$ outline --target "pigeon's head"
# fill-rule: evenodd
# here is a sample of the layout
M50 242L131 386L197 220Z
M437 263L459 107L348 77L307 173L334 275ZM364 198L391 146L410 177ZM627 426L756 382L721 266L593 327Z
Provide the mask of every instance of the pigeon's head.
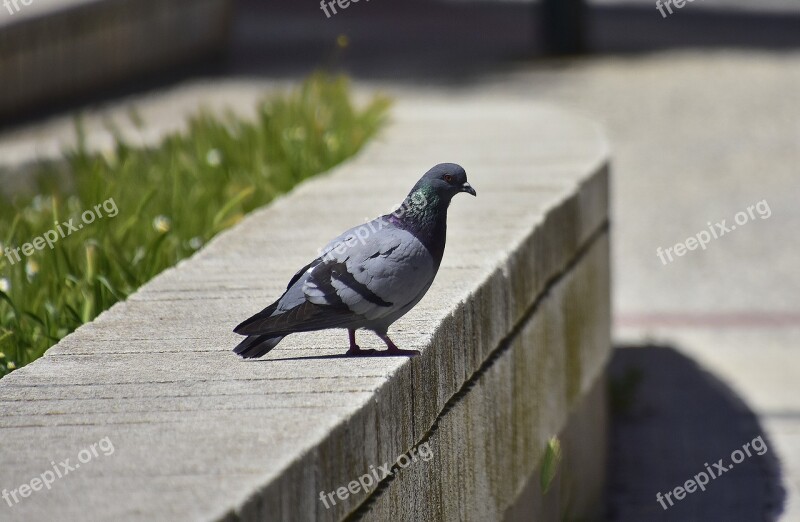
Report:
M443 163L435 166L428 171L419 182L418 186L427 188L434 191L443 201L448 201L457 194L463 192L476 196L476 192L472 186L468 183L465 170L459 165L452 163Z

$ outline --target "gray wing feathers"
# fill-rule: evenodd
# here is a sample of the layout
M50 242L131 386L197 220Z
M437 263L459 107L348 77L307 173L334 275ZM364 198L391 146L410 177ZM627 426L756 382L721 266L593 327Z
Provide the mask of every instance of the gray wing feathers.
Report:
M418 239L407 231L390 226L381 217L372 222L349 230L327 245L320 256L297 273L284 294L277 302L238 327L236 332L250 335L257 334L285 333L322 328L364 326L373 321L393 321L417 302L431 284L437 268L429 253Z
M412 234L404 230L390 228L351 243L345 247L339 247L328 251L323 258L323 262L312 269L303 287L303 291L310 302L321 305L343 304L353 312L369 320L379 319L395 312L415 299L421 291L429 285L435 275L434 262L427 250Z

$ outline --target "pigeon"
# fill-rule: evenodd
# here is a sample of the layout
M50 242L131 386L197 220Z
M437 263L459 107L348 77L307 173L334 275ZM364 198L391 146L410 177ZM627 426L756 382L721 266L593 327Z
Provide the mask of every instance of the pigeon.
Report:
M441 263L445 248L447 211L452 198L461 192L476 196L476 192L468 182L465 170L457 164L443 163L432 167L416 184L397 210L346 231L322 248L319 256L296 273L279 300L235 327L234 332L247 337L232 351L246 359L263 357L288 334L329 329L348 329L350 346L347 354L351 356L380 355L417 355L419 351L399 349L388 336L388 328L417 304L431 286ZM371 330L386 344L387 350L362 350L356 343L355 332L359 329Z

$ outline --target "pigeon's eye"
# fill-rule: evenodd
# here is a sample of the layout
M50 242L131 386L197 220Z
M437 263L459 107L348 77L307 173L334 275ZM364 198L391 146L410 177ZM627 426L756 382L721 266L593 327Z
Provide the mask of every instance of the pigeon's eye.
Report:
M443 178L447 183L451 183L455 180L454 179L452 175L446 174Z

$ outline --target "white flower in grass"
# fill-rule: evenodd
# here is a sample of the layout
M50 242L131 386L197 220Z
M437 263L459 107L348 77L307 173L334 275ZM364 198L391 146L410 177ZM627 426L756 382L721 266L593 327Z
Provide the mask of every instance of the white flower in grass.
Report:
M10 370L14 370L16 369L16 365L13 361L9 361L7 364L7 368Z
M0 291L7 293L9 292L11 288L11 284L8 278L0 278Z
M196 250L200 249L203 245L204 243L202 238L198 236L194 237L189 240L189 245L192 249Z
M153 221L153 227L157 232L161 233L165 233L170 231L171 227L171 220L167 217L163 215L158 215L160 216L155 217Z
M217 149L210 149L207 153L206 157L206 161L209 166L214 167L218 167L222 162L222 153Z
M113 167L117 165L119 159L117 153L115 149L106 149L101 152L102 157L104 158L106 162L109 166Z
M283 131L283 135L286 140L295 141L304 141L306 138L306 132L304 128L300 127L295 127L290 129L286 129Z
M40 195L36 195L33 199L31 203L32 208L37 212L42 211L45 207L47 203L47 197Z
M29 280L30 280L37 276L39 272L40 268L38 262L32 259L28 259L26 263L25 268L26 274Z
M339 142L335 135L326 135L325 141L327 148L332 152L337 152L339 148Z

